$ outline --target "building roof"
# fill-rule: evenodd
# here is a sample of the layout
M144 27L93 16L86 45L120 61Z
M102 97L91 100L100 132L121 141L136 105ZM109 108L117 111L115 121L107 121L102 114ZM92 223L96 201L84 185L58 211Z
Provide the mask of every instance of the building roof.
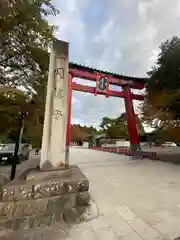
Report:
M104 134L95 135L94 138L96 139L105 138L106 137L106 133L102 133Z

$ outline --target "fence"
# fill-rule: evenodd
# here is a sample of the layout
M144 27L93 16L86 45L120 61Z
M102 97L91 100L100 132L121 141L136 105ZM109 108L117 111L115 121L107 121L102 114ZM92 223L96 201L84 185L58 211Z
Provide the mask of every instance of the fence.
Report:
M128 156L131 156L131 152L129 148L125 147L113 147L107 146L104 146L100 147L89 147L89 149L97 150L107 152L113 153L120 154ZM148 158L153 160L157 160L157 157L156 152L148 152L142 151L142 158Z

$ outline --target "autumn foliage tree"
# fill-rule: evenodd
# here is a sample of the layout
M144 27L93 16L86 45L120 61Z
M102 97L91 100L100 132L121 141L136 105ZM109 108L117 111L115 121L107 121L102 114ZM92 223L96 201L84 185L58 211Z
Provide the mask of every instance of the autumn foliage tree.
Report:
M174 37L170 40L168 40L161 44L160 48L160 52L158 56L156 64L148 74L149 78L147 82L146 91L146 97L145 101L142 106L142 111L143 121L148 125L156 129L161 129L168 140L176 141L180 141L180 38Z
M87 141L90 135L91 135L95 132L97 131L94 127L90 126L92 127L82 126L78 124L72 124L71 127L70 131L71 137L71 141L74 142L80 142Z

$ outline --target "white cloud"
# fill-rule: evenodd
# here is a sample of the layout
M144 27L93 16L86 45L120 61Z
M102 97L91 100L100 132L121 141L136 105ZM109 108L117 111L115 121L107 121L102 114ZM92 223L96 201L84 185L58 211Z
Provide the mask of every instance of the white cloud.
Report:
M162 41L175 35L180 36L180 30L179 26L180 18L180 0L90 0L54 0L54 2L61 12L60 16L54 17L49 19L50 22L59 26L57 33L57 37L70 42L70 60L95 67L128 75L137 76L145 76L150 67L155 63L156 57L159 51L158 47ZM91 95L75 92L74 95L72 115L73 121L88 124L93 125L97 125L102 117L107 116L116 116L124 111L124 104L123 99L116 99L112 98L108 99L104 97L95 97ZM137 107L138 103L135 103L135 110Z
M109 42L109 38L110 34L113 29L114 25L114 23L113 19L111 19L107 21L105 25L104 24L99 35L95 36L95 38L93 40L94 43L102 43L102 41Z

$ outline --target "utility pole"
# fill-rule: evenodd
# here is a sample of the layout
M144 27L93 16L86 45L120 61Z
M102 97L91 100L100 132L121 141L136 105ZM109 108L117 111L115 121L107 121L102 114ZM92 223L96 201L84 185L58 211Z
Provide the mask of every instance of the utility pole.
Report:
M24 113L20 113L18 120L19 120L19 123L16 139L14 153L12 159L12 163L11 174L10 178L11 182L15 177L16 173L16 168L18 161L18 154L19 150L20 142L22 138L23 131L24 125Z

